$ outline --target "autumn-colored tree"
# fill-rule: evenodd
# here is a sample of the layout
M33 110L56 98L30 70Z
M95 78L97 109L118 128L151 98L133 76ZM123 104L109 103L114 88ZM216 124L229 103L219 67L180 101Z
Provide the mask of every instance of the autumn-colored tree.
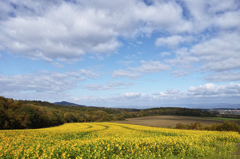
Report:
M68 112L64 114L64 121L68 123L72 122L76 122L77 120L75 116L72 114L74 113Z

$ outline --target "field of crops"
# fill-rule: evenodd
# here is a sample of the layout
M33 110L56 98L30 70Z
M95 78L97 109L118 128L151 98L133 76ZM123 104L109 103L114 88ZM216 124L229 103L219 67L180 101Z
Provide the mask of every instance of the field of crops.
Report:
M175 158L173 159L182 158L237 158L240 156L235 156L236 152L236 144L240 142L240 135L235 132L215 132L205 131L183 130L150 127L126 124L110 123L97 123L70 123L57 127L41 129L21 130L0 130L0 158Z
M158 116L151 116L132 118L127 118L127 120L118 121L114 121L114 123L130 124L139 125L149 126L162 127L176 127L176 124L180 123L185 125L197 122L203 123L207 126L211 125L215 123L221 124L222 123L226 120L234 121L235 122L240 125L240 120L238 119L225 118L209 117L194 117L184 116L166 115L162 115Z

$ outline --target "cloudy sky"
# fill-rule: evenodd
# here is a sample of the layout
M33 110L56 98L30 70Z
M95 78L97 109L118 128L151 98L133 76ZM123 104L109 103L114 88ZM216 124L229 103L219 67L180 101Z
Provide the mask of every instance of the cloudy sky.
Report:
M17 99L38 100L53 102L65 100L79 104L112 107L129 107L142 108L159 106L193 104L205 105L217 103L240 103L240 0L234 0L136 0L93 0L89 1L83 0L0 0L0 96Z

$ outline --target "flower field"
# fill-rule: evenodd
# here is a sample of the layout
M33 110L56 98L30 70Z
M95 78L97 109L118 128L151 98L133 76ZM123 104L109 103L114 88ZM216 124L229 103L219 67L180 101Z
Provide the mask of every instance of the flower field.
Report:
M240 135L235 132L196 131L192 130L182 130L142 126L126 124L106 123L108 122L95 123L71 123L56 127L40 129L16 130L0 130L0 158L172 158L174 159L181 158L239 158L240 157L235 155L236 148L236 144L240 142Z

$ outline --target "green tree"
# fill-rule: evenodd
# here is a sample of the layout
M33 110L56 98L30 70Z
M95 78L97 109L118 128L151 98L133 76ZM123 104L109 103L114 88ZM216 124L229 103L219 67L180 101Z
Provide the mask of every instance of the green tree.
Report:
M6 114L5 113L4 109L0 106L0 129L3 129L5 124L5 120L6 122L8 118Z
M26 123L28 123L27 127L30 128L39 128L44 126L43 119L42 117L41 119L42 115L38 111L39 108L38 107L30 106L23 106L22 108L21 106L20 112L19 110L20 114L27 114L25 115L29 116L24 119L29 121Z
M76 122L77 120L75 116L74 117L73 113L69 112L66 112L64 115L64 121L68 123L71 122Z

